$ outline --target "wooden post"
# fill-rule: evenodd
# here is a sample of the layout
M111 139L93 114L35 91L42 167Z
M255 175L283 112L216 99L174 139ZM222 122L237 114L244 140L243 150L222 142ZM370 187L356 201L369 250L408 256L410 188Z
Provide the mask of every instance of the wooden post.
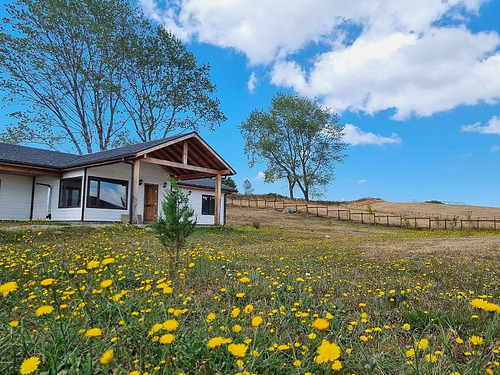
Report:
M133 169L132 193L132 223L138 224L138 202L139 186L140 161L135 159Z
M389 215L387 215L387 225L389 228Z
M221 222L221 208L220 210L221 202L221 175L219 172L216 176L215 181L215 205L214 220L214 224L215 226L219 226Z
M183 143L183 164L187 165L188 163L188 143L189 142L185 141Z
M429 217L428 221L429 219L429 230L431 230L431 218Z
M364 223L363 216L364 218L364 214L362 211L361 213L361 221L362 225Z

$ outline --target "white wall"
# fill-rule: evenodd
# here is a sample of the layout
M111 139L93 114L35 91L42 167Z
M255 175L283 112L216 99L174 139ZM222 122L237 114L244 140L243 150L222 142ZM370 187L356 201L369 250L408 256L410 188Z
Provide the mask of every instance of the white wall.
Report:
M28 177L6 174L0 174L0 220L29 220L30 216L32 188L32 177Z
M202 215L202 195L210 195L215 197L215 192L207 190L200 190L195 188L181 187L182 191L187 194L191 191L191 193L189 196L190 206L194 209L197 220L197 224L202 225L214 225L214 215ZM221 194L220 220L221 224L225 222L224 213L224 193Z

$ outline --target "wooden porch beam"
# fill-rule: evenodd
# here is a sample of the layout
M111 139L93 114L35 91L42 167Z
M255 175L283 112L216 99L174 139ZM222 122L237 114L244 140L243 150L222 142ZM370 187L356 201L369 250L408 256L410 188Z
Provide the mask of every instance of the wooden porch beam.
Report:
M221 223L221 192L221 174L217 172L215 179L215 204L214 221L214 225L218 227Z
M188 164L188 143L189 142L185 141L183 143L183 164L186 165Z
M197 172L208 173L212 175L215 175L219 173L223 173L226 171L219 171L214 169L197 166L164 160L158 159L147 156L142 159L138 159L138 160L150 163L164 166L193 171Z
M139 185L140 163L139 159L134 161L133 171L132 192L132 219L131 217L132 223L139 224L138 221L138 203Z

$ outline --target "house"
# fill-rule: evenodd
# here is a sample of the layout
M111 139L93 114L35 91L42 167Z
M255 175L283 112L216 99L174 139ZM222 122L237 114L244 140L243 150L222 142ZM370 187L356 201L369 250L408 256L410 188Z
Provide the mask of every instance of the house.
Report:
M231 189L222 185L222 177L237 173L196 133L192 132L162 139L84 155L77 155L22 146L0 143L0 220L18 220L49 219L58 221L109 222L128 220L134 223L154 221L161 210L161 201L166 190L171 188L167 182L169 176L177 179L184 190L191 191L190 202L197 214L199 224L219 225L225 222L224 197Z

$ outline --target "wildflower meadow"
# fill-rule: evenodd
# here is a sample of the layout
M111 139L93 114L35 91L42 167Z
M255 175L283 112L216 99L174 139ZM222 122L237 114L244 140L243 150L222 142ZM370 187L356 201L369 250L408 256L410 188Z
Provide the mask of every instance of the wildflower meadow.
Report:
M0 374L298 374L500 374L500 234L493 232L413 231L405 229L371 227L365 230L353 224L327 223L319 230L313 222L290 225L235 226L196 229L178 263L173 262L148 227L115 225L98 227L70 226L0 230Z

